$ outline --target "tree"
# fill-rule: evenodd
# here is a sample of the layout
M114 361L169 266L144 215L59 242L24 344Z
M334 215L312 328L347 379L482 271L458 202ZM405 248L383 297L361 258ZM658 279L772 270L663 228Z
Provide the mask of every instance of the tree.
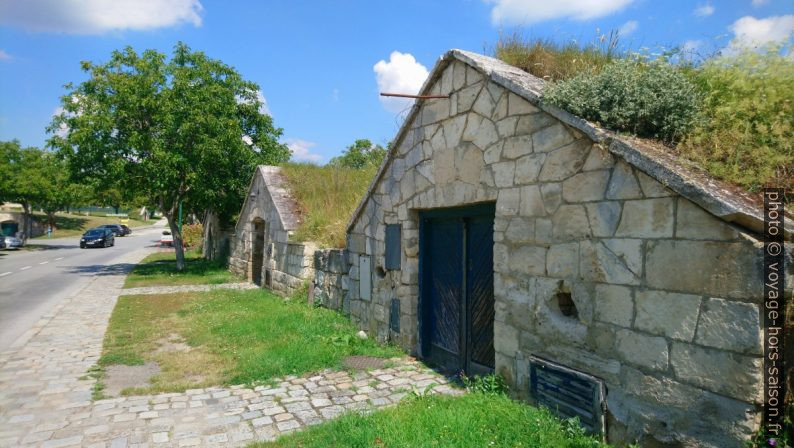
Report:
M20 203L23 208L23 233L26 238L31 237L32 225L31 210L33 206L41 207L47 215L49 225L55 227L55 213L67 206L79 202L83 187L70 182L65 164L55 154L32 147L22 148L17 140L9 142L0 142L0 201L11 201Z
M127 197L145 197L148 203L156 204L166 217L174 239L178 271L184 268L182 237L176 221L181 201L207 208L229 208L229 202L240 199L239 185L248 181L255 165L276 164L289 160L289 149L276 141L283 131L274 127L270 116L260 112L257 84L245 80L231 67L178 43L169 62L163 54L150 49L138 54L130 47L112 53L110 61L103 64L82 62L82 68L90 78L76 86L67 83L68 92L61 100L64 112L55 117L48 129L53 136L48 143L68 160L71 174L75 179L89 180L101 188L117 187Z
M369 139L357 139L353 145L348 146L341 156L332 158L329 164L333 165L346 167L350 168L359 169L369 166L379 166L388 151L379 145L373 145Z

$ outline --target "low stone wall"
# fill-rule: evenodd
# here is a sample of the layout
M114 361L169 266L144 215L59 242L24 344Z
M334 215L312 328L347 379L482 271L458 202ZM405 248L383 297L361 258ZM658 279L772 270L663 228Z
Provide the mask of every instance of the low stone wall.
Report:
M313 262L315 271L309 294L309 302L321 305L328 308L340 311L348 316L350 303L348 294L350 287L349 267L346 250L338 249L315 250Z
M269 261L269 266L265 266L266 272L263 278L267 279L267 269L271 277L269 285L265 279L265 285L275 292L287 296L293 295L307 282L314 278L314 254L316 250L316 245L309 243L274 243L273 255Z

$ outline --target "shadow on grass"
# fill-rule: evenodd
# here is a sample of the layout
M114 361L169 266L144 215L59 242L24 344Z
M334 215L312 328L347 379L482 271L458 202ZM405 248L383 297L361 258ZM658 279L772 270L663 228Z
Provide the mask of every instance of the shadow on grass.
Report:
M85 227L89 220L88 218L74 217L68 217L56 215L55 218L55 226L57 229L68 230L81 230ZM48 220L46 216L38 215L34 215L34 220L47 224Z
M226 270L228 265L224 262L214 260L212 261L199 258L187 258L185 269L177 272L175 260L158 260L140 264L134 269L133 274L144 278L148 277L178 275L186 276L187 275L197 275L199 276Z

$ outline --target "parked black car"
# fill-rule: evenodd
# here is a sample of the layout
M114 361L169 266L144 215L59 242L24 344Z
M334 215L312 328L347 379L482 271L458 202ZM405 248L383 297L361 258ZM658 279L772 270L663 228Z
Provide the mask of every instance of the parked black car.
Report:
M100 227L88 230L83 235L80 241L80 248L95 247L106 247L115 245L115 238L114 231L109 228Z
M125 231L125 235L128 235L132 233L132 229L127 226L123 224L120 224L120 225L123 229Z
M105 224L107 225L103 225L96 227L98 228L102 228L111 229L113 232L115 236L122 236L122 237L132 232L130 231L126 231L122 225L118 224ZM129 228L126 229L129 230Z

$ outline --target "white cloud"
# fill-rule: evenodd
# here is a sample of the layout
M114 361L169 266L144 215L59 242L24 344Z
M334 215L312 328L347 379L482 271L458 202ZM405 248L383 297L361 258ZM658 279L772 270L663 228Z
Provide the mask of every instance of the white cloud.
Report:
M619 36L627 36L633 33L637 30L639 26L637 20L630 20L622 25L618 30Z
M701 40L687 40L683 45L682 47L681 47L684 52L691 52L695 51L703 45L703 41Z
M338 102L339 100L339 94L340 92L338 88L335 88L332 90L331 99L334 102Z
M715 12L715 8L711 5L710 4L706 4L696 8L694 11L694 14L699 17L706 17L710 16Z
M264 114L272 116L271 112L268 105L266 98L263 95L261 91L257 91L257 98L261 104L259 110L260 114Z
M390 54L389 63L382 59L373 66L379 91L383 92L409 94L417 94L421 88L429 73L426 67L416 61L412 54L395 51ZM402 112L412 104L413 100L408 98L380 97L382 103L387 110L396 113Z
M780 42L788 40L794 33L794 15L784 15L782 16L773 16L762 19L757 19L751 16L744 16L733 23L729 28L734 32L735 36L731 44L734 47L753 47L762 45L773 42Z
M8 60L12 58L5 50L1 49L0 50L0 60Z
M69 128L65 123L60 123L58 130L54 132L57 136L62 138L66 138L68 134ZM52 117L59 116L65 112L65 109L60 106L55 108L52 114Z
M75 34L99 34L115 30L147 30L172 26L187 23L197 26L202 24L201 13L203 8L199 0L24 0L0 0L0 23L25 29L29 31L46 32L59 32Z
M316 146L316 143L300 139L291 139L286 141L287 145L292 152L292 159L297 161L320 162L324 156L308 151L312 148Z
M548 20L570 18L577 20L587 20L605 16L623 9L635 0L556 0L552 1L546 0L485 0L489 3L495 3L491 13L491 20L494 25L524 25L536 23Z
M756 7L761 6L767 4L769 0L752 0L752 5Z

